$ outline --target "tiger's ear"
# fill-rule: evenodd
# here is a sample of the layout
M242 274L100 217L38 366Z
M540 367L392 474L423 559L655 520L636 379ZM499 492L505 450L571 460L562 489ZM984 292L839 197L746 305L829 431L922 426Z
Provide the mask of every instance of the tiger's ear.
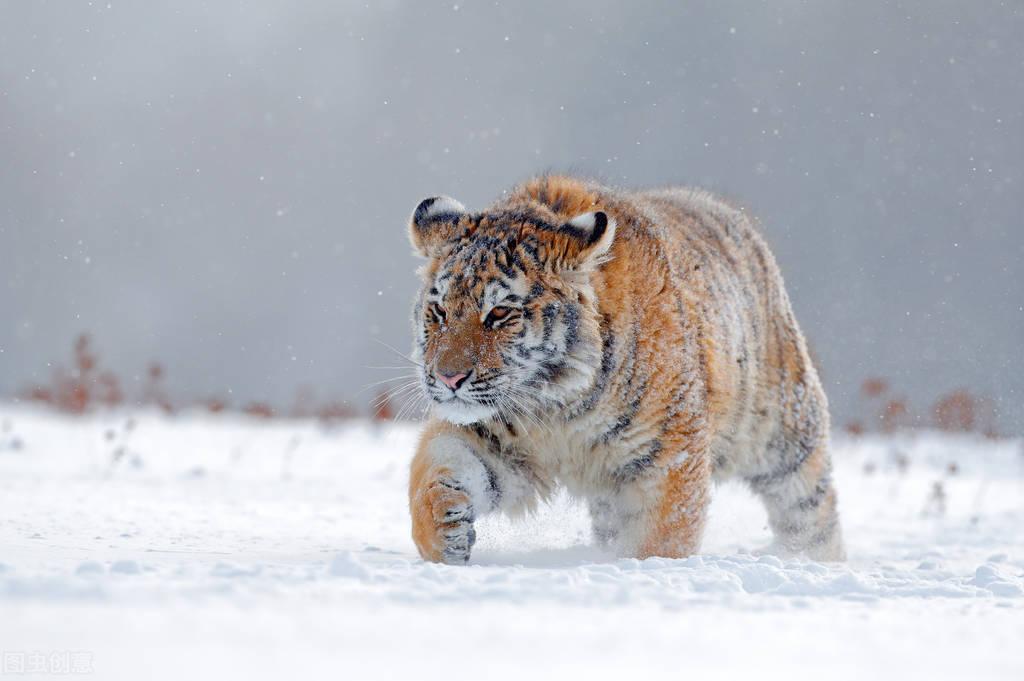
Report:
M566 264L577 269L585 269L595 266L604 260L613 243L617 225L604 211L593 211L576 216L562 226L561 232L571 237L564 254L564 260Z
M421 256L429 258L437 256L443 246L455 240L463 232L459 227L460 220L469 213L460 202L446 196L426 198L415 209L410 222L410 240L414 248Z

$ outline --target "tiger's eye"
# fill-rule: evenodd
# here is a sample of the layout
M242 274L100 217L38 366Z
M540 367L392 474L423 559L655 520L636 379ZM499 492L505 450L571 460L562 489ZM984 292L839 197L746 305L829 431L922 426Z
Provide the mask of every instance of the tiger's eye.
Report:
M487 327L492 328L498 323L508 317L513 311L511 308L503 306L498 306L491 309L484 322Z

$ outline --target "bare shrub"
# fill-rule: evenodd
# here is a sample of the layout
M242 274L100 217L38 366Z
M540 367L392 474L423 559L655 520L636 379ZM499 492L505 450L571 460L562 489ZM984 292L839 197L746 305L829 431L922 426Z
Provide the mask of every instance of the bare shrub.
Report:
M864 381L861 386L861 391L864 396L870 398L875 398L879 397L888 391L888 383L883 379L875 377L877 378L869 378Z
M275 414L273 409L269 404L262 402L253 402L246 405L243 409L243 413L254 417L268 419L273 418Z
M909 426L909 409L905 400L901 399L891 399L886 402L881 411L879 418L882 432L887 433L892 433L899 429Z
M852 421L847 423L845 427L845 431L852 436L860 436L865 433L865 429L864 424L860 421Z
M989 399L976 396L966 389L961 388L953 391L939 398L932 407L933 424L945 432L980 433L992 439L999 437L996 425L996 410L993 402Z
M66 413L83 414L97 404L111 407L120 405L124 399L119 380L112 372L100 370L98 356L93 352L91 337L87 334L81 334L73 343L71 370L59 365L54 369L50 385L42 385L34 386L23 392L23 396L30 401L41 402Z

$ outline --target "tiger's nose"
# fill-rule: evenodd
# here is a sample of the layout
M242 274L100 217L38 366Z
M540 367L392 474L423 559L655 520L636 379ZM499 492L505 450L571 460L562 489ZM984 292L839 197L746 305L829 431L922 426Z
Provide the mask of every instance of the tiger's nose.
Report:
M468 373L463 372L452 374L446 374L439 371L435 374L438 379L452 390L455 391L465 382L468 377Z

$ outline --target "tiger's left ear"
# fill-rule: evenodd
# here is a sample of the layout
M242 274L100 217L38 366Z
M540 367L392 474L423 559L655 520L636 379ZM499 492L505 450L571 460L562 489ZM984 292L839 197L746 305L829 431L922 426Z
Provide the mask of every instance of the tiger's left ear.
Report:
M616 230L616 223L604 211L594 211L578 215L563 225L561 231L572 238L567 246L566 253L567 264L578 269L584 269L600 264L612 246Z
M409 234L411 243L420 255L427 258L437 257L445 245L454 241L464 232L460 227L461 219L469 213L462 204L454 199L446 196L436 196L421 201L411 217Z

